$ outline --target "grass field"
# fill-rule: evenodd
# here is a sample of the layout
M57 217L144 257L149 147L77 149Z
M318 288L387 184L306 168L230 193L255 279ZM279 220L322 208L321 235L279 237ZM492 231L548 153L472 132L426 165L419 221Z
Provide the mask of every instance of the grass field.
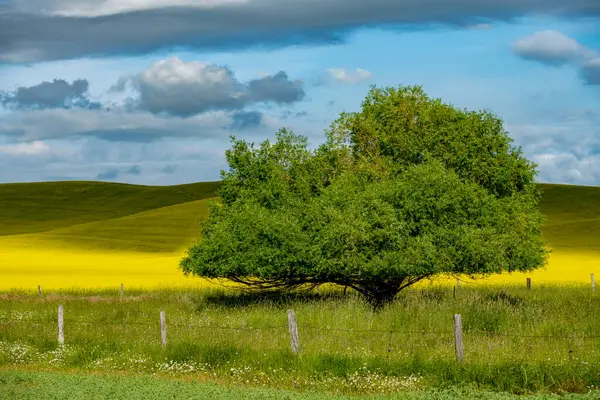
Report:
M600 294L591 292L588 275L600 266L600 188L546 185L542 209L548 218L543 234L553 251L548 268L528 275L535 279L532 291L524 289L524 274L496 276L473 284L465 283L455 296L441 279L401 293L398 302L376 314L360 298L324 288L322 297L310 294L279 297L236 295L225 291L202 279L183 277L176 267L186 247L199 237L198 223L207 216L207 203L215 196L216 182L162 188L86 182L0 185L0 398L118 398L122 390L130 398L163 398L175 391L183 398L339 398L343 395L375 394L379 398L420 399L509 399L512 394L538 393L535 398L560 398L539 393L584 392L564 398L581 399L600 398ZM452 314L463 315L466 358L461 366L453 357ZM302 353L296 357L290 352L286 310L292 308L297 312ZM58 346L56 331L57 304L65 305L66 347ZM161 348L158 311L167 311L168 341L166 349ZM119 283L125 284L125 297L118 297ZM45 290L42 298L35 293L38 283Z
M237 295L217 289L144 291L128 293L121 299L116 291L61 292L39 298L36 294L15 293L3 295L0 304L0 368L18 367L33 370L78 371L82 373L127 371L133 373L202 379L228 385L276 388L309 392L349 394L381 394L473 385L480 389L521 394L547 392L570 392L585 393L600 386L600 295L584 285L536 287L529 291L522 286L463 287L454 298L452 289L441 286L424 290L412 289L401 293L399 301L376 313L359 297L331 292L318 296L309 294L280 296ZM455 360L452 315L462 314L466 360L460 365ZM300 341L300 355L291 353L286 312L289 308L296 311ZM56 324L58 304L65 305L65 348L58 346ZM167 312L167 347L162 349L159 323L159 310Z
M186 247L199 237L198 223L207 216L207 201L215 196L218 183L213 182L163 187L153 187L95 182L55 182L38 183L0 184L0 290L19 288L35 289L38 284L48 290L64 288L113 288L122 283L129 288L150 288L168 286L193 288L209 284L203 280L183 277L176 267ZM541 208L548 218L543 234L553 251L548 268L527 275L537 284L542 282L589 281L590 274L600 268L600 188L559 185L540 185L545 193ZM525 274L500 275L480 282L485 284L524 282Z
M348 400L357 398L346 396L295 392L269 389L241 388L231 388L209 383L203 383L189 380L185 381L167 380L154 377L147 377L115 375L77 375L62 373L36 372L10 372L0 371L0 395L2 399L37 400L41 399L74 400L117 400L121 399L136 400L161 400L165 399L180 400L203 400L209 398L213 400L229 400L233 399L264 400L276 399L281 400ZM571 394L562 396L542 394L529 396L517 396L506 393L487 392L470 388L450 388L448 389L434 389L389 395L365 396L360 399L435 400L451 400L455 399L472 400L511 400L515 399L530 400L588 400L597 399L598 393L592 393L577 395Z

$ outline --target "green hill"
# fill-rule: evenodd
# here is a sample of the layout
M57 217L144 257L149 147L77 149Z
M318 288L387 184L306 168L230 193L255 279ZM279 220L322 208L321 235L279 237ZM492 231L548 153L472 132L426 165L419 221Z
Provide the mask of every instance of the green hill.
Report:
M208 216L207 200L199 200L155 209L118 218L75 225L65 228L56 229L39 234L32 235L33 241L52 241L56 243L62 243L71 247L117 251L154 252L171 252L180 251L189 246L199 236L199 222Z
M91 222L117 218L172 205L215 197L219 182L206 182L172 186L147 186L98 182L81 182L71 181L64 182L20 183L0 184L0 235L9 235L40 232Z
M18 238L30 242L32 247L41 242L92 249L152 252L168 252L182 250L198 236L198 222L207 216L207 203L205 199L215 197L219 182L211 182L159 187L95 182L53 182L37 183L0 184L0 238ZM547 220L544 229L544 237L554 250L584 252L589 251L600 252L600 187L540 184L544 194L541 206Z
M591 251L600 252L600 187L592 187L565 185L539 184L544 193L541 208L547 219L543 232L545 238L553 249L575 251Z

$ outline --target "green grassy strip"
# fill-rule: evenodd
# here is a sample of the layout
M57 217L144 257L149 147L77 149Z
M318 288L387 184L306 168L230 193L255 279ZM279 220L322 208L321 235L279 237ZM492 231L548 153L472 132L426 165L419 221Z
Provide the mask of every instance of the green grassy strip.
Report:
M196 399L227 400L231 399L264 400L273 399L306 400L326 399L337 400L357 398L325 393L303 393L273 389L232 387L220 386L214 383L186 382L177 380L146 376L116 375L91 375L49 372L31 372L2 370L0 374L0 399L36 400L41 399L79 400L124 399L133 400ZM400 392L383 396L365 396L360 399L437 400L480 400L484 399L495 400L521 399L526 400L548 400L553 399L586 400L599 398L600 392L594 391L584 394L570 394L561 396L550 394L539 394L528 396L518 396L465 387L454 387L446 389L432 389L408 392Z

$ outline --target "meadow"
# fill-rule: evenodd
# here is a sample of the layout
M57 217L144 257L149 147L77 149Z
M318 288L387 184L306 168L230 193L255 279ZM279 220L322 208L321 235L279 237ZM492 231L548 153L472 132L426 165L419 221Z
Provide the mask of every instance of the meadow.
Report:
M289 390L304 393L314 392L350 395L386 394L472 386L484 390L517 394L538 393L589 392L600 386L600 296L584 285L558 286L539 286L530 290L519 286L466 287L455 291L439 284L424 290L413 289L402 292L395 303L376 313L356 295L330 290L318 294L260 295L236 294L215 288L200 291L172 290L127 292L122 298L117 291L66 291L42 296L15 291L3 295L0 305L0 370L19 368L29 371L47 370L139 374L201 379L235 387L246 386ZM465 358L461 365L455 359L452 320L455 313L461 314L463 319ZM291 351L286 312L293 308L297 316L301 352L295 354ZM65 346L59 346L57 339L57 306L64 305ZM162 349L159 313L166 311L167 345Z
M574 398L600 398L600 294L590 290L590 272L600 277L600 188L543 184L544 237L553 251L548 268L528 274L501 275L474 282L464 278L460 289L455 291L453 277L424 282L401 293L395 303L376 313L350 290L345 296L338 288L324 287L320 294L250 295L227 291L216 282L182 276L177 266L186 247L199 237L198 223L207 217L207 203L216 197L217 182L161 187L83 182L0 184L0 393L12 393L14 398L48 397L55 385L86 388L100 398L111 398L111 387L125 387L140 398L150 398L144 388L150 378L159 393L191 379L214 398L237 398L240 386L248 396L280 398L310 398L315 391L322 398L357 394L419 399L474 398L512 398L511 394L537 393L536 398L558 398L547 393L588 393ZM463 316L466 361L461 365L455 361L452 322L455 312ZM293 308L297 315L301 349L298 355L291 353L286 311ZM65 347L58 345L56 324L58 304L65 308ZM161 348L159 314L166 311L168 340L166 348ZM525 277L533 278L533 289L525 289ZM204 386L203 382L219 382L220 387ZM118 295L121 282L125 288L124 296ZM43 296L37 294L37 284L42 286Z

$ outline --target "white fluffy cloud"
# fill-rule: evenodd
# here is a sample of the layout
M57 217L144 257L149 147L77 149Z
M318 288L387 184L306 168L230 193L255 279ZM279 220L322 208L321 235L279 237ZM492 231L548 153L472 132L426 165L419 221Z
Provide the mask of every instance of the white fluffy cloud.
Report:
M546 30L537 32L513 43L513 52L521 58L555 66L566 64L571 64L578 68L580 77L586 84L593 85L600 85L600 53L596 50L585 47L573 39L553 30Z
M357 84L370 79L374 76L370 71L359 68L357 68L353 71L346 70L345 68L330 68L326 70L328 80L348 84Z
M4 145L0 145L0 154L4 154L16 156L26 156L37 155L47 153L51 151L51 147L43 141L36 140L31 142L17 143Z
M576 114L568 115L560 121L555 119L545 124L530 124L508 125L506 127L518 144L522 146L526 156L538 164L539 179L544 182L570 183L574 184L593 185L600 185L600 115L590 109Z
M551 30L537 31L533 34L517 41L513 45L513 51L518 55L524 58L550 64L560 65L565 63L578 61L587 57L591 56L593 52L572 39L559 32Z

